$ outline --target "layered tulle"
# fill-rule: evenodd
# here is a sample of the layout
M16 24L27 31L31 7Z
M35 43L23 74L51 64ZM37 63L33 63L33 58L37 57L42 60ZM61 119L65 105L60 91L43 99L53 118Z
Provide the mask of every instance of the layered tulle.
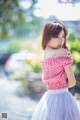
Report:
M39 102L32 116L32 119L30 120L80 120L80 112L77 105L75 100L71 93L67 90L69 89L66 89L62 90L48 90L43 96Z

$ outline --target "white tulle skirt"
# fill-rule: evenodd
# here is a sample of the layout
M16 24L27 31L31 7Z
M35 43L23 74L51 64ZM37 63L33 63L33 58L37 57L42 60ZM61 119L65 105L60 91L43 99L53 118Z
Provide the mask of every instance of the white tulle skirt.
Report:
M30 120L80 120L80 112L78 108L77 104L74 97L73 96L69 91L67 88L66 89L56 90L49 90L45 93L44 94L38 104L32 116L32 119Z

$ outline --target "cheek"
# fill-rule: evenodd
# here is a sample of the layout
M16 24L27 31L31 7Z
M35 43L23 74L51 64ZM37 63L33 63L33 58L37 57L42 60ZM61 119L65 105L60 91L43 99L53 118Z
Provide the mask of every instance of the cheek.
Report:
M47 45L51 45L51 41L49 41Z
M49 44L54 44L54 42L55 41L51 40L50 39Z

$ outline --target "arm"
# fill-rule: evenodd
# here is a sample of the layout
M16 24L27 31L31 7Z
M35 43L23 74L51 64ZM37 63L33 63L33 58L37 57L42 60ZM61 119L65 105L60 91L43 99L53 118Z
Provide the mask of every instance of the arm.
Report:
M68 78L68 88L75 86L76 82L76 80L73 72L72 69L71 65L67 65L65 66L64 67L64 68Z
M64 68L65 71L68 79L67 84L68 84L68 88L70 88L74 86L75 86L76 82L75 75L74 77L74 72L73 72L71 64L67 64L69 65L65 65ZM72 56L70 52L71 51L68 51L64 49L63 49L62 53L67 55Z

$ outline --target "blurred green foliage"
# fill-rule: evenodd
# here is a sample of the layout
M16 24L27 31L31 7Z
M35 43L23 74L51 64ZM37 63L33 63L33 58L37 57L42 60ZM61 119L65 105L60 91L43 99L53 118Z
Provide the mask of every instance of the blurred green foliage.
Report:
M33 72L37 73L41 73L42 70L40 60L39 58L35 59L35 58L32 60L26 60L26 63L30 65L33 71Z
M76 39L74 30L68 30L68 40L74 41Z
M8 46L7 51L7 52L12 53L18 52L20 49L20 43L17 41L11 41Z
M30 36L34 37L39 34L40 33L40 29L42 28L43 19L41 18L37 18L39 17L34 16L35 5L37 1L38 0L30 0L29 2L31 3L30 7L25 9L20 6L20 2L23 2L19 0L1 0L0 3L0 39L7 38L5 37L12 36L23 36L32 37ZM38 24L38 28L37 26ZM37 34L36 33L37 31Z
M76 77L80 77L80 40L78 39L74 39L76 38L72 36L74 36L74 33L72 33L69 37L68 45L72 54L74 62L73 67L74 72Z
M20 41L16 40L12 40L11 42L10 40L8 47L7 46L6 52L13 53L18 52L22 50L27 50L32 51L33 47L32 49L32 44L31 40L27 41L21 41L23 40Z

